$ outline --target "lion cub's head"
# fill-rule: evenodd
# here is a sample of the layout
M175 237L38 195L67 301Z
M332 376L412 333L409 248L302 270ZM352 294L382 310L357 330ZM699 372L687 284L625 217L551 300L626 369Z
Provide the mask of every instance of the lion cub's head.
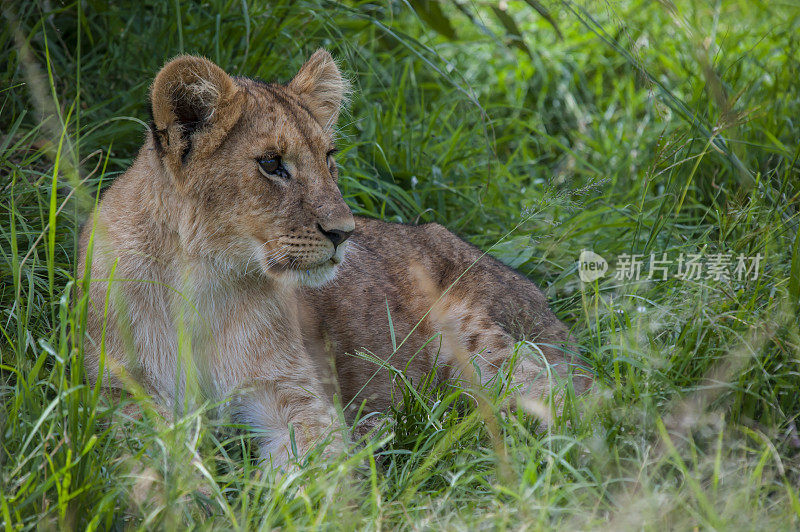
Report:
M338 175L333 130L348 85L328 52L318 49L288 84L275 84L230 76L208 59L184 55L168 62L155 78L151 90L153 120L151 127L152 146L180 203L173 207L182 246L187 254L207 259L231 273L261 272L272 277L314 286L332 278L345 253L345 241L354 229L354 219L337 186Z

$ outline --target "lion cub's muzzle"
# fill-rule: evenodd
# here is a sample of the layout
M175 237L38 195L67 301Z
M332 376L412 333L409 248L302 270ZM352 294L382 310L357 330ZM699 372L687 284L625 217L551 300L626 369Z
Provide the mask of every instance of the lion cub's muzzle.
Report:
M342 217L322 219L318 218L312 225L297 229L280 236L277 240L277 250L264 255L264 259L269 263L270 267L280 270L307 270L319 268L325 269L334 267L343 261L346 245L346 241L354 231L354 220L349 211L346 217ZM270 255L275 255L277 260L270 261Z
M354 222L351 215L349 220L345 219L344 223L331 224L315 223L315 226L295 230L278 238L276 249L262 255L262 264L264 271L290 282L308 286L320 286L334 278L338 265L344 261L348 238L354 232Z

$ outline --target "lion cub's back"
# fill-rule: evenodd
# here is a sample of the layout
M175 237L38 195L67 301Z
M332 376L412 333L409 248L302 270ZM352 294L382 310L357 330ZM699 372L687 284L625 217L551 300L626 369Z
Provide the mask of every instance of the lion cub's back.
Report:
M550 309L546 297L538 287L528 278L458 237L441 225L432 223L416 226L392 223L358 217L356 221L356 230L351 240L350 256L341 272L343 279L379 292L393 293L398 290L404 297L437 297L450 287L449 295L476 303L488 311L493 319L514 336L520 337L538 333L543 327L559 322ZM413 269L420 265L425 276L429 277L436 294L420 294L419 276Z
M460 239L439 224L413 226L357 217L355 231L350 240L347 255L334 281L321 288L305 290L303 299L306 321L303 328L308 350L316 360L335 359L339 385L345 402L371 378L366 397L372 409L380 410L388 406L388 391L392 387L390 371L375 372L376 366L352 355L366 350L400 368L415 382L431 369L437 348L420 349L437 334L436 325L423 318L444 291L451 307L467 309L473 321L486 323L489 328L493 321L515 339L533 338L557 345L566 339L567 329L550 310L545 296L530 280ZM394 347L405 340L402 345L393 356Z

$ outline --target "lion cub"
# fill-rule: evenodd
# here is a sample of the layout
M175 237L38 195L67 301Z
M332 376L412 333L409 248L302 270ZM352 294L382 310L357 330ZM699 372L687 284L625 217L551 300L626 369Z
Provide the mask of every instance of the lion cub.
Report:
M473 357L483 382L492 377L511 356L515 338L531 338L539 347L539 358L524 359L516 367L515 378L536 396L550 390L543 362L557 363L557 373L566 374L565 358L558 346L566 340L566 329L550 311L544 296L530 281L434 224L412 227L353 217L338 189L333 128L348 86L330 55L319 49L287 85L230 76L204 57L181 56L167 63L151 86L152 121L144 144L131 167L108 189L80 238L80 272L91 259L85 366L89 379L112 391L136 383L171 408L179 408L195 391L202 398L223 401L231 416L258 431L262 457L280 465L291 458L291 433L300 454L331 433L335 448L342 442L330 391L337 388L344 403L379 411L391 403L390 373L352 354L366 349L417 378L436 366L441 379L456 379L462 366L455 352L463 349ZM390 310L396 342L409 338L395 351L386 308Z

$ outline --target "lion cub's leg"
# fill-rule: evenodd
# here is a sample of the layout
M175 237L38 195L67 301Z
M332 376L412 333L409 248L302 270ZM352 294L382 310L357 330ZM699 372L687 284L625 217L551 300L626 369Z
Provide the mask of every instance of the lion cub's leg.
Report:
M514 363L511 386L518 398L538 400L552 399L556 414L560 413L563 396L562 381L570 372L569 364L562 350L567 337L566 328L558 321L541 329L536 338L531 338L516 351L517 341L478 304L458 300L454 297L445 297L431 313L437 328L442 334L442 348L437 359L445 377L463 385L478 384L484 386L496 377L498 373L508 371L510 364ZM517 400L511 405L516 406Z
M325 399L320 383L301 367L293 374L280 379L258 381L234 394L231 402L232 418L251 427L257 436L261 459L277 467L285 466L289 461L301 458L316 445L327 438L332 438L323 452L328 455L336 454L344 447L335 410L330 402Z

